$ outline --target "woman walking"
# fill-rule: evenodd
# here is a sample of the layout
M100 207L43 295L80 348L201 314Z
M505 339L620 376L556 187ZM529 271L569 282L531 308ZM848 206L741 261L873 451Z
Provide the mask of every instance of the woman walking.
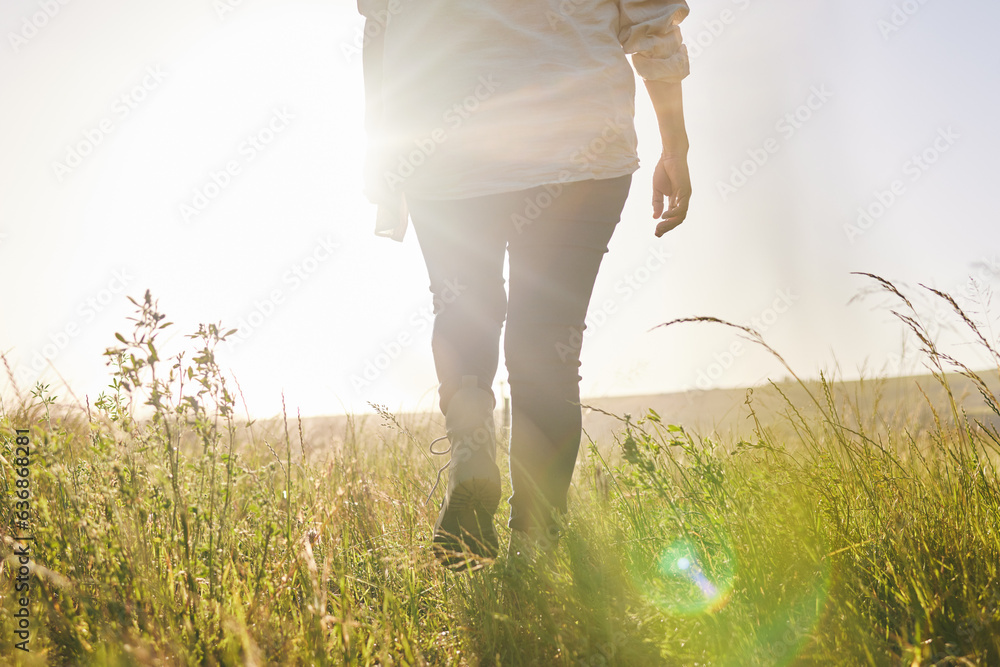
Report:
M513 493L510 499L511 556L553 546L557 538L581 439L580 350L585 317L598 270L620 216L638 163L634 116L635 79L625 54L645 83L657 115L663 149L653 174L652 231L658 238L685 220L691 192L680 81L688 74L688 57L677 26L689 12L686 2L658 0L359 0L359 10L366 18L364 56L369 144L365 183L367 197L379 207L375 233L402 240L410 218L427 267L435 312L432 346L449 446L448 485L434 532L435 554L448 567L476 567L499 551L493 520L501 495L494 434L492 385L497 371L501 328L511 395L510 472ZM502 274L505 253L509 260L509 285L506 291Z

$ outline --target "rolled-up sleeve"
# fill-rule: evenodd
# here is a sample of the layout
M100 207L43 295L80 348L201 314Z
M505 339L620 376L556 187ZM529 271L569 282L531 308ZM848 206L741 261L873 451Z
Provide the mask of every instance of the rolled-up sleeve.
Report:
M626 53L631 54L634 68L643 79L676 82L681 80L689 74L689 60L687 50L682 40L679 24L690 12L686 1L672 2L661 0L618 0L620 16L619 39Z

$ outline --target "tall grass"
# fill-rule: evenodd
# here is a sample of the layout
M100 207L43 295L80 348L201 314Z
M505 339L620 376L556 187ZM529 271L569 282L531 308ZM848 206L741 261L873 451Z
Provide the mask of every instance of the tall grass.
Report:
M515 567L502 555L485 571L456 575L436 565L428 547L437 502L423 503L436 473L425 446L442 431L438 419L406 420L378 408L388 429L380 440L354 418L335 447L306 437L299 421L285 419L276 438L255 422L237 419L237 398L216 363L215 348L228 336L219 325L203 325L190 337L195 351L161 358L158 338L169 324L149 294L136 303L135 326L106 353L114 376L108 391L91 404L64 406L42 385L0 416L4 549L0 657L9 663L62 665L286 664L631 665L938 665L1000 664L1000 488L996 469L1000 440L996 427L968 416L949 388L949 371L973 380L987 408L998 417L994 371L975 372L937 347L902 290L872 276L901 305L894 312L920 341L925 359L947 396L930 425L893 425L827 380L801 384L809 404L787 403L784 424L763 423L747 391L755 437L728 443L699 436L649 410L636 417L622 414L615 442L587 443L580 457L566 532L556 554L532 567ZM13 502L13 429L30 428L32 440L32 652L13 650ZM996 344L947 294L935 293L996 360Z

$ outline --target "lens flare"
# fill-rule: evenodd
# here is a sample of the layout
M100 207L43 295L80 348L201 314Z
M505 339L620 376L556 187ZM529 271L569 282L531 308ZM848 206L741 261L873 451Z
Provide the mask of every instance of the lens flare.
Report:
M757 582L762 572L738 560L736 551L727 537L718 534L701 539L678 539L654 556L635 579L648 600L672 617L692 619L703 614L717 614L714 628L726 635L726 641L719 643L717 638L709 644L717 651L718 664L726 667L753 664L766 664L780 667L793 664L819 623L823 614L830 584L829 561L813 562L816 553L826 553L822 542L807 550L801 536L791 532L787 535L788 551L783 578L762 585L774 587L767 595ZM744 621L749 610L755 620L750 628ZM731 633L733 622L740 624L739 630ZM752 581L754 590L749 592L747 585Z
M732 582L736 567L734 554L727 546L721 546L716 553L702 553L689 542L682 540L674 543L661 553L655 570L644 583L647 595L655 604L672 613L688 616L716 610L724 606L732 590Z

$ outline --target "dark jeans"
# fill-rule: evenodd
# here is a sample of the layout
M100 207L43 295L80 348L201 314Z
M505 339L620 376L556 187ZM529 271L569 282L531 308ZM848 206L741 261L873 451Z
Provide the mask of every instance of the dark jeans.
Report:
M631 184L631 175L616 178L547 185L521 191L457 200L433 201L408 198L412 223L428 269L435 316L431 345L440 387L440 409L445 412L464 375L476 375L481 387L491 392L498 365L500 332L506 317L504 347L511 397L510 471L512 487L510 528L526 531L532 524L547 525L553 509L563 513L581 439L581 415L579 387L580 350L584 321L598 270L620 216ZM504 289L503 268L505 250L509 255L509 299Z

